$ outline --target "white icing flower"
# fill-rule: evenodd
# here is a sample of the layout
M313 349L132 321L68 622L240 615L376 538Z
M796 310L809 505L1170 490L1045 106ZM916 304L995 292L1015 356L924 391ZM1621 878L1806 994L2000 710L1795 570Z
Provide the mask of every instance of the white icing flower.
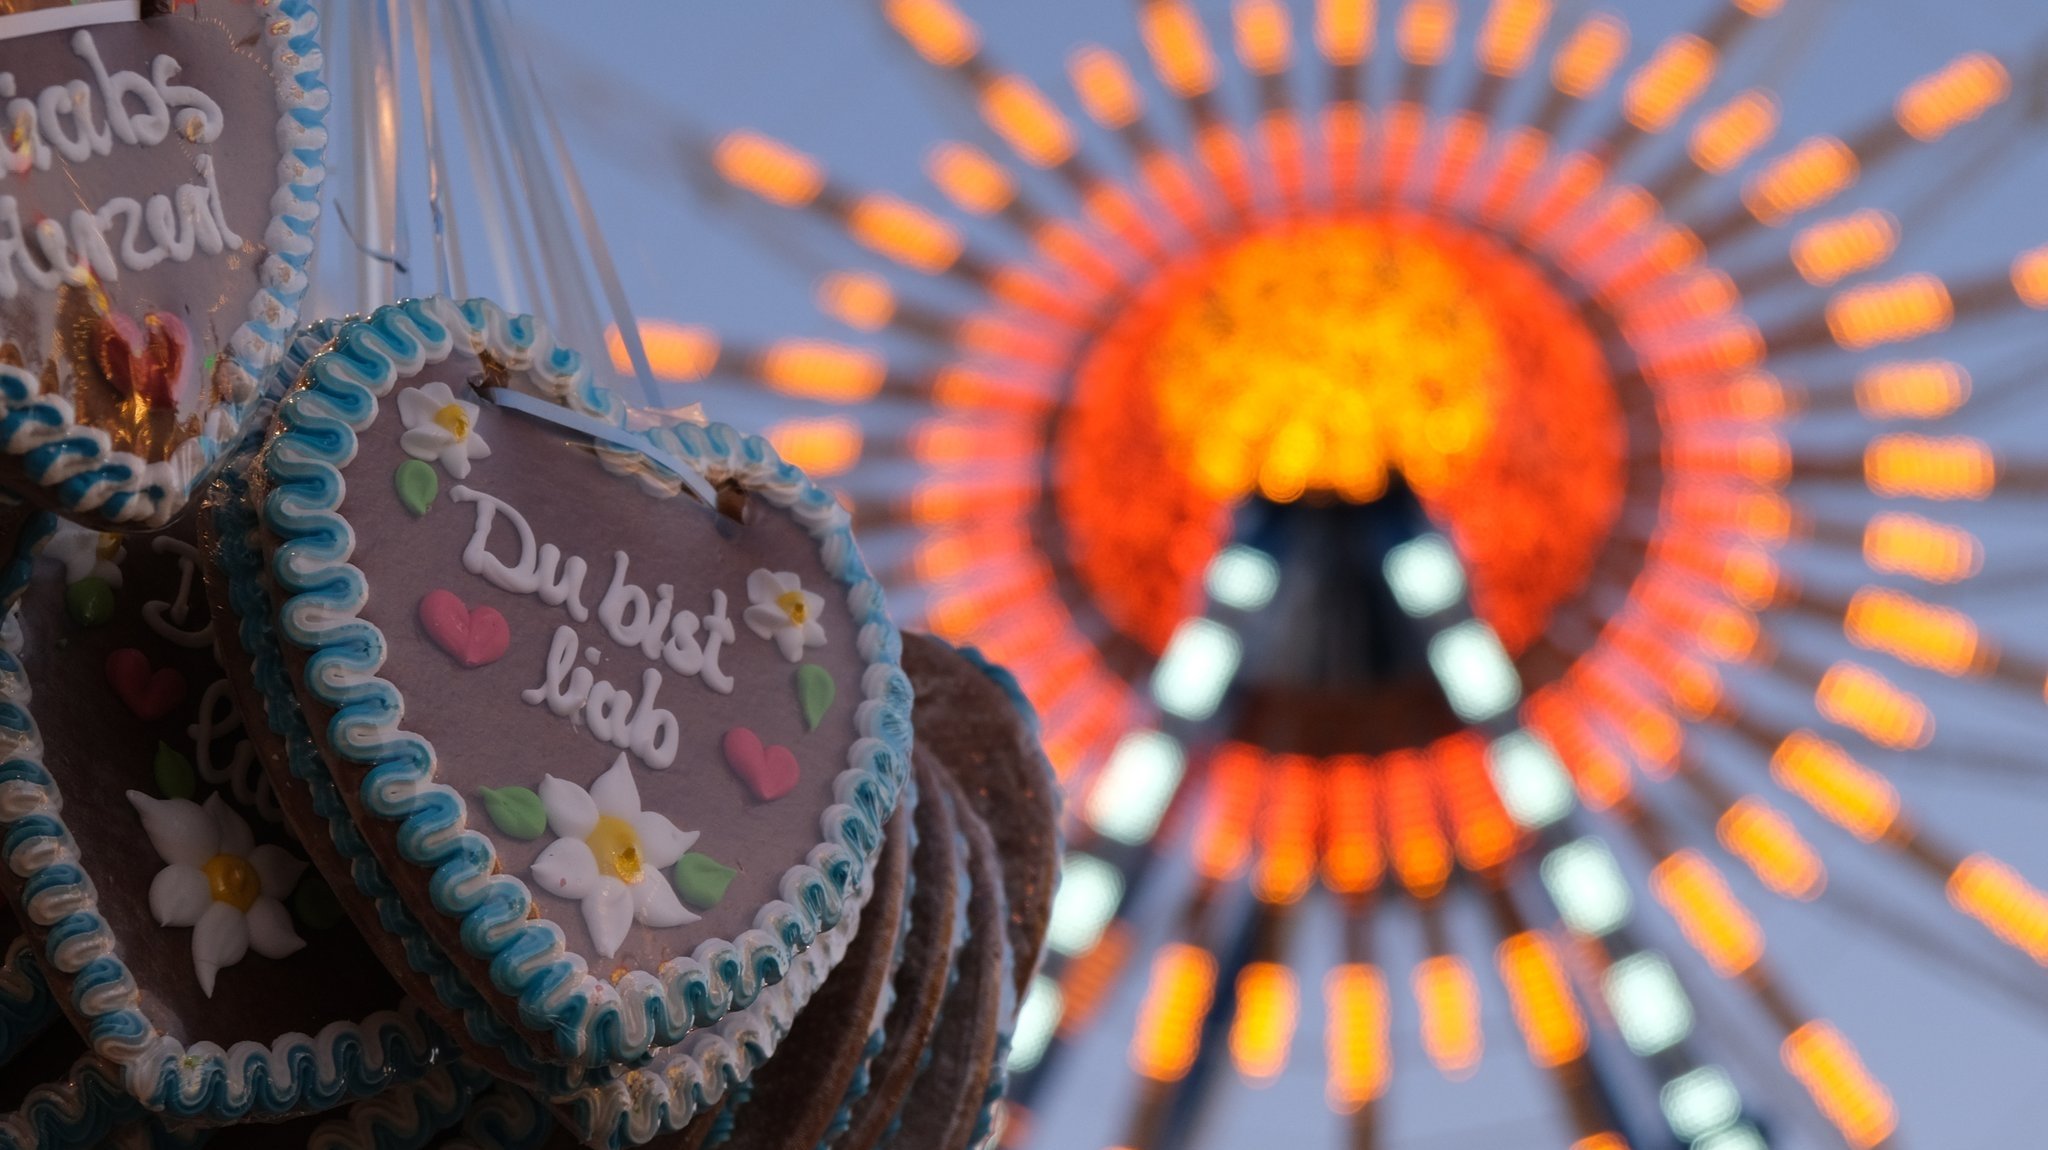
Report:
M434 381L418 387L404 389L397 397L398 410L406 430L401 436L400 445L412 457L427 462L439 462L453 478L463 479L469 474L471 460L490 456L490 447L474 430L479 411L478 404L456 399L446 382Z
M193 927L192 960L201 988L210 998L218 970L239 962L250 948L268 958L281 959L304 947L281 900L293 890L308 864L276 845L255 845L249 825L214 793L203 806L184 799L157 799L131 789L126 795L139 813L152 846L167 865L150 882L150 910L163 927Z
M546 775L538 789L550 828L558 838L531 865L531 876L548 893L581 901L585 921L600 957L614 957L634 921L653 928L675 927L696 921L698 916L684 908L665 873L696 841L699 832L683 832L661 813L644 812L625 753L589 789Z
M121 535L96 532L65 520L60 520L55 532L45 545L43 555L64 565L66 584L76 583L87 578L99 578L115 589L123 585L119 564L126 558Z
M772 572L764 568L755 570L748 576L747 589L751 604L742 616L749 628L762 638L774 640L783 654L791 662L801 661L805 648L825 646L826 636L820 620L825 606L823 596L803 590L798 575L788 572Z

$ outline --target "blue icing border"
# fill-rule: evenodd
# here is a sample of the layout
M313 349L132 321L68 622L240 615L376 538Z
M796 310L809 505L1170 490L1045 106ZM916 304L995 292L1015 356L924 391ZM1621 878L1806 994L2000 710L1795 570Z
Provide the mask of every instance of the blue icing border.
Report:
M124 1090L117 1073L92 1054L77 1059L63 1081L34 1087L15 1111L0 1116L0 1150L37 1150L41 1148L98 1145L118 1127L145 1114L141 1105Z
M265 22L265 35L280 105L276 131L283 148L263 242L267 250L245 321L222 344L222 368L237 393L209 412L198 434L169 459L152 464L131 453L115 451L106 432L76 424L74 406L61 396L43 394L36 375L17 367L0 365L0 450L20 458L28 477L70 514L90 513L110 522L149 527L163 526L185 506L199 480L260 402L259 385L281 354L310 281L306 272L320 211L329 91L323 79L318 17L313 0L263 0L277 15Z
M335 712L326 735L335 752L369 768L359 795L369 815L398 824L397 847L407 863L435 872L430 894L436 911L459 921L465 950L490 964L493 984L518 1001L518 1023L547 1040L559 1058L588 1065L634 1061L749 1003L788 973L797 954L840 920L850 898L858 895L908 769L911 690L899 666L900 637L855 545L844 508L761 440L718 425L662 427L643 433L647 441L715 480L733 478L794 515L817 538L826 569L845 586L867 670L855 719L860 733L835 784L836 802L821 815L821 842L778 885L785 896L766 905L737 940L708 940L654 972L631 971L615 985L591 974L583 958L566 952L559 927L528 915L533 899L523 880L495 871L496 853L487 836L470 828L464 797L434 781L434 748L398 726L405 700L381 677L384 637L358 615L370 592L362 573L349 563L355 535L339 509L358 432L371 426L398 377L452 354L458 341L521 368L569 410L625 428L625 404L595 383L578 354L558 346L538 320L509 315L486 301L430 298L391 305L344 327L331 347L310 360L304 384L280 403L276 431L258 462L268 487L261 523L281 540L269 569L283 596L279 633L309 654L305 688ZM605 466L664 496L676 493L678 478L638 452L597 445Z

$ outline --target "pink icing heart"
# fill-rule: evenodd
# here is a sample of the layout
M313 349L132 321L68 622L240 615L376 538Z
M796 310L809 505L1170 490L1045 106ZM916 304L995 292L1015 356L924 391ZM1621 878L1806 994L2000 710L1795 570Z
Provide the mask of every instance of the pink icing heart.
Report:
M762 801L773 801L791 793L798 780L798 764L792 751L781 745L764 745L758 735L745 727L736 727L727 732L723 741L724 752L731 768Z
M153 668L144 652L134 648L121 648L108 653L104 668L108 682L125 706L139 719L153 721L165 717L184 700L187 685L180 672L172 668Z
M476 668L494 662L508 651L510 640L509 625L500 612L489 606L470 608L452 592L437 589L424 596L419 605L419 620L429 637L443 650L467 668Z

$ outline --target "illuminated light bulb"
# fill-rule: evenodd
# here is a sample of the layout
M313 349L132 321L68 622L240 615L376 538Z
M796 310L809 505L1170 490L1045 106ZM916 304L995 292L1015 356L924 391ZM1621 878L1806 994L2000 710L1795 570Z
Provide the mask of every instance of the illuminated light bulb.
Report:
M942 68L957 67L979 52L979 34L973 24L948 0L883 0L884 15L900 35L927 61Z
M1152 690L1157 703L1167 712L1192 721L1205 720L1215 712L1236 673L1241 655L1240 643L1234 630L1212 620L1198 618L1185 621L1175 632L1152 675Z
M1504 940L1496 950L1496 960L1518 1024L1533 1063L1549 1069L1576 1060L1584 1054L1588 1043L1584 1021L1573 996L1563 967L1546 938L1534 932L1523 932Z
M1121 130L1137 120L1143 109L1142 98L1128 69L1117 54L1102 47L1090 45L1077 49L1070 55L1068 63L1069 77L1086 113L1099 125L1112 130Z
M1554 57L1552 79L1558 90L1576 99L1586 99L1605 86L1626 53L1629 37L1627 27L1620 19L1604 14L1595 14L1579 25Z
M1951 903L1992 931L1999 938L2025 952L2038 963L2048 966L2048 897L2008 865L1988 855L1980 854L1964 859L1951 874L1946 889Z
M1034 976L1027 992L1019 1007L1013 1030L1007 1068L1011 1074L1022 1074L1039 1065L1057 1032L1064 1003L1062 993L1057 983L1043 974Z
M1690 1143L1736 1124L1743 1117L1740 1093L1724 1069L1710 1065L1696 1068L1665 1083L1659 1091L1660 1108L1670 1129L1681 1139Z
M1124 966L1131 954L1133 943L1128 928L1113 924L1096 947L1070 962L1063 972L1060 984L1064 1008L1059 1020L1057 1034L1067 1036L1079 1033L1092 1021L1109 992L1121 979Z
M1914 274L1884 283L1866 285L1838 293L1828 302L1827 323L1837 343L1848 350L1860 350L1885 344L1906 342L1946 330L1954 320L1954 303L1945 283L1931 274Z
M1777 130L1780 118L1778 102L1769 94L1758 90L1749 90L1739 94L1704 117L1694 129L1689 140L1689 155L1702 170L1714 175L1723 175L1740 165L1771 139Z
M1421 750L1398 750L1383 758L1388 847L1397 877L1414 896L1427 899L1441 892L1452 871L1454 858L1440 821L1435 801L1432 772Z
M1792 260L1805 280L1817 286L1829 286L1851 275L1870 270L1890 258L1898 247L1899 233L1896 220L1887 213L1877 210L1863 210L1836 219L1819 222L1804 229L1793 239Z
M1692 1006L1667 959L1653 952L1641 951L1619 960L1609 967L1601 979L1602 993L1626 1044L1639 1056L1648 1057L1669 1049L1691 1033L1694 1020Z
M1966 580L1981 570L1983 549L1975 536L1965 530L1906 513L1888 512L1873 517L1866 526L1863 542L1864 561L1875 571L1912 576L1927 582L1945 584Z
M1433 763L1459 861L1467 869L1481 874L1509 860L1520 843L1518 833L1486 773L1486 742L1475 732L1466 732L1440 739L1433 747Z
M2022 254L2015 260L2012 270L2012 280L2016 294L2026 306L2036 310L2048 310L2048 247L2042 247Z
M1142 1076L1161 1083L1180 1081L1191 1068L1199 1050L1202 1025L1212 1000L1216 975L1214 956L1188 943L1171 943L1160 949L1153 963L1146 996L1141 1008L1130 1052L1131 1066Z
M961 238L951 227L920 207L892 196L875 194L862 197L853 204L846 218L847 231L857 242L882 255L919 271L934 273L945 271L956 262L964 246Z
M1567 1150L1629 1150L1628 1142L1619 1135L1609 1132L1601 1132L1574 1141Z
M1257 1087L1271 1084L1285 1067L1297 1021L1298 989L1294 972L1283 964L1262 961L1249 963L1240 972L1236 983L1237 1007L1228 1038L1232 1060L1241 1075Z
M1787 735L1773 754L1770 765L1774 779L1788 791L1803 799L1819 813L1865 842L1876 842L1892 830L1900 809L1899 795L1889 781L1855 761L1840 747L1804 730Z
M1317 0L1316 17L1316 43L1326 59L1337 65L1356 65L1372 48L1376 14L1376 0Z
M1533 724L1557 751L1571 776L1571 784L1587 808L1597 812L1609 810L1632 792L1633 783L1626 763L1602 742L1592 737L1581 714L1554 689L1547 689L1531 701L1528 712Z
M1850 147L1832 136L1810 138L1770 164L1744 187L1743 198L1746 206L1760 222L1775 226L1798 214L1826 203L1851 185L1860 176L1860 161Z
M1910 85L1896 104L1896 117L1900 127L1924 143L1939 140L1957 127L1981 117L1986 111L2004 101L2011 93L2011 78L2006 68L1995 56L1975 51L1956 60L1939 71Z
M1209 786L1203 816L1196 829L1193 852L1197 873L1218 883L1235 877L1243 870L1253 848L1253 829L1265 772L1265 758L1257 749L1243 744L1226 744L1212 758Z
M1860 412L1872 419L1937 419L1953 413L1968 400L1971 390L1970 375L1961 365L1947 361L1896 361L1873 366L1859 375L1856 385L1856 398Z
M894 293L885 280L872 274L855 272L834 272L820 279L817 290L820 309L856 330L873 332L886 326L895 315Z
M1822 860L1789 819L1755 797L1745 797L1724 811L1716 825L1717 838L1730 853L1745 864L1766 887L1783 896L1803 900L1815 899L1825 887L1826 873Z
M1269 773L1272 791L1264 805L1259 836L1261 853L1251 881L1254 896L1271 905L1284 906L1297 902L1310 888L1315 875L1320 817L1317 801L1321 794L1319 773L1312 760L1301 755L1276 756Z
M1976 625L1962 612L1925 603L1899 592L1868 586L1855 593L1844 618L1844 634L1858 646L1891 654L1907 663L1955 676L1976 671L1979 640Z
M1695 1141L1689 1150L1770 1150L1770 1144L1756 1127L1746 1123L1741 1123L1726 1129L1711 1133Z
M847 417L787 420L770 427L765 434L783 460L796 466L814 478L842 475L859 461L864 437L858 423Z
M1028 80L1016 75L1003 75L987 83L980 94L982 114L992 129L1031 164L1044 168L1055 167L1071 158L1077 147L1072 127L1041 90Z
M1037 441L1030 431L1007 424L951 420L927 420L916 427L909 440L910 455L919 462L931 466L986 464L1007 460L1024 460L1034 453Z
M765 384L785 394L834 402L855 402L872 398L881 389L886 377L886 364L876 353L814 340L786 340L770 345L761 355L757 371Z
M822 170L811 158L785 144L755 132L735 131L722 138L713 153L713 165L728 182L765 200L786 207L800 207L812 202L823 189L825 180Z
M1183 0L1146 0L1139 12L1141 33L1162 82L1177 95L1184 97L1199 95L1212 90L1215 82L1215 63L1198 17Z
M696 382L708 375L718 361L720 350L719 339L707 328L664 321L643 319L638 322L638 334L655 378L667 382ZM614 370L627 375L635 370L623 337L615 325L606 329L607 350Z
M1804 1086L1822 1112L1853 1147L1863 1150L1879 1145L1896 1129L1897 1115L1891 1096L1871 1075L1850 1043L1831 1024L1815 1021L1803 1025L1786 1038L1781 1047L1781 1058L1788 1071Z
M1511 661L1491 628L1476 620L1466 620L1432 636L1428 649L1428 660L1455 712L1468 722L1484 722L1506 713L1521 699L1521 683Z
M1086 818L1094 831L1122 844L1138 845L1151 840L1184 773L1185 757L1179 741L1157 731L1139 730L1122 737L1086 800Z
M1481 65L1491 75L1506 78L1519 74L1526 66L1551 17L1552 0L1495 0L1482 28L1476 53Z
M948 142L935 147L927 159L927 171L933 182L954 205L972 214L987 215L1003 210L1014 201L1015 185L1008 172L984 152L968 144Z
M1328 823L1328 837L1321 858L1325 883L1337 894L1359 895L1379 885L1385 866L1378 821L1379 799L1377 780L1371 761L1363 756L1344 756L1332 760L1324 775L1325 796L1323 807Z
M1681 35L1665 43L1631 79L1624 92L1624 114L1635 127L1650 133L1662 132L1699 97L1713 78L1719 58L1713 46L1697 36Z
M1424 618L1450 608L1465 597L1466 585L1462 566L1449 542L1441 535L1428 533L1397 545L1389 550L1384 565L1388 585L1401 609L1412 617Z
M1563 767L1548 747L1525 731L1519 730L1493 742L1488 751L1487 759L1490 776L1509 815L1523 828L1538 829L1551 825L1569 813L1573 805L1573 786Z
M1397 37L1400 51L1407 62L1418 67L1432 67L1440 63L1447 52L1455 28L1456 10L1451 0L1407 0L1400 19Z
M1940 500L1981 500L1992 494L1996 487L1998 466L1990 447L1981 440L1968 437L1929 437L1897 433L1873 439L1865 450L1864 466L1866 485L1876 494L1889 498L1912 497Z
M1046 945L1056 952L1071 957L1087 952L1097 945L1120 903L1124 886L1121 873L1112 865L1090 854L1076 851L1068 854L1064 861L1061 884L1054 900L1046 936Z
M1752 916L1741 906L1711 863L1689 849L1668 856L1650 872L1651 892L1676 920L1687 939L1718 974L1732 978L1752 968L1765 950L1763 935Z
M1287 66L1290 49L1290 27L1287 9L1277 0L1238 0L1233 11L1238 55L1249 70L1262 76L1278 73Z
M1389 1030L1389 1002L1384 978L1374 966L1354 963L1340 965L1331 970L1324 983L1327 1008L1326 1049L1328 1068L1326 1098L1331 1109L1342 1114L1353 1114L1383 1094L1391 1077L1391 1048Z
M1924 703L1871 669L1840 661L1824 673L1815 691L1816 706L1826 719L1859 732L1879 745L1896 749L1916 749L1924 746L1933 738L1934 718Z
M1424 960L1414 969L1414 993L1421 1012L1421 1032L1425 1052L1442 1073L1455 1080L1467 1078L1477 1065L1483 1052L1483 1035L1480 1027L1477 984L1463 960L1455 955L1436 955Z
M1539 865L1540 877L1567 926L1589 937L1604 937L1626 922L1632 910L1632 896L1618 863L1607 846L1596 838L1584 837L1550 850Z
M1221 605L1245 612L1258 611L1268 604L1278 589L1280 578L1280 568L1271 555L1250 545L1234 545L1219 552L1206 571L1204 581L1207 595Z

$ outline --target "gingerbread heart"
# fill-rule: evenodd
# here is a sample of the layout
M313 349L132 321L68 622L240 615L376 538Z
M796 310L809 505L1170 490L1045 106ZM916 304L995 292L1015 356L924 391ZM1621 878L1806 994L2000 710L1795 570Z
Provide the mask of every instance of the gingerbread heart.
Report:
M138 648L118 648L108 654L105 661L106 679L118 698L136 718L146 721L158 720L167 715L184 700L187 688L183 675L173 667L153 667L147 655Z
M389 886L350 897L396 895L459 974L538 1054L575 1067L637 1060L755 1002L762 989L751 972L788 969L867 897L874 853L907 771L910 690L882 599L850 539L844 508L761 442L720 427L626 428L624 407L530 317L508 317L484 301L399 303L343 327L286 398L254 469L263 498L255 534L295 690L311 723L311 740ZM814 731L789 696L797 663L815 664L858 699L822 711ZM685 905L677 866L691 850L716 859L736 875L716 905ZM747 492L750 513L740 526L681 490L681 468ZM418 515L391 478L420 464L440 476L432 514ZM737 727L755 740L730 771L716 766Z
M9 79L4 204L23 247L0 280L7 354L0 363L0 420L38 430L0 445L0 486L95 527L156 528L171 522L260 405L261 382L280 358L305 291L320 209L328 102L318 21L313 0L181 0L140 6L147 16L0 37L0 73Z
M756 732L740 726L728 732L723 739L723 752L732 771L743 780L758 798L766 802L782 798L795 788L799 775L799 765L793 752L785 746L764 744Z
M504 616L494 608L486 606L471 608L453 593L444 589L435 589L421 599L419 607L420 623L434 643L467 668L481 667L502 657L510 647L511 633Z

